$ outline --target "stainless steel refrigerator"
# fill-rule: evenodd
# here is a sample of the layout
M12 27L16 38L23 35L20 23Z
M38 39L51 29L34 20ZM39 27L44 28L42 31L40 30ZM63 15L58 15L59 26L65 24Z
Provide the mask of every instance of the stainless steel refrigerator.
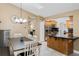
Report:
M7 47L8 47L8 39L10 35L9 31L10 32L9 30L0 30L0 48Z

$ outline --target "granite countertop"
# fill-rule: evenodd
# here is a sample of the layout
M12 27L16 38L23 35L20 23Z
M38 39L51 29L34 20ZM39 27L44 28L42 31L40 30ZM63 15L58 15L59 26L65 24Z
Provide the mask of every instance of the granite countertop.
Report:
M31 39L24 37L18 37L16 38L9 38L10 41L14 51L21 50L19 49L24 49L25 45L24 46L24 41L33 41Z
M62 35L47 35L50 37L59 38L63 39L67 39L74 40L79 39L79 37L75 36L70 36L64 35L60 36Z
M25 48L24 41L34 41L30 39L25 37L18 37L16 38L9 38L9 42L10 41L14 51L23 50ZM38 41L38 45L41 45L39 43Z

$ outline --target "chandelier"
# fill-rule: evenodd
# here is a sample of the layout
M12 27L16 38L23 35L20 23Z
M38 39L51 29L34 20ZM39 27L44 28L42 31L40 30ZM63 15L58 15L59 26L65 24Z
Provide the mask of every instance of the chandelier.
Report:
M27 19L22 17L22 3L20 3L20 17L16 16L13 16L12 19L15 23L21 24L25 24L27 21Z

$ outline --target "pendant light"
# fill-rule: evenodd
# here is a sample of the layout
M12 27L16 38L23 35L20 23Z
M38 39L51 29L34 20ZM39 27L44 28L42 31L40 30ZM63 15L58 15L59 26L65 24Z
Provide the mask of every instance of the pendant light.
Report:
M20 3L20 17L16 16L13 16L12 19L15 23L19 24L23 24L27 23L27 19L25 18L23 18L22 13L22 3Z
M20 22L18 23L22 24L27 22L27 20L23 18L22 17L22 3L20 3L20 16L19 20Z

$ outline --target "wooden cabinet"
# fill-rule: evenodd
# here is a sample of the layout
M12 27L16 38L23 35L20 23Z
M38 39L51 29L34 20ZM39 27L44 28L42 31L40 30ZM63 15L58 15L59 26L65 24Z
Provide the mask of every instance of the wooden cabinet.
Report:
M72 52L73 54L73 41L71 40L58 38L50 37L52 38L48 38L47 42L47 46L56 50L67 55L71 54Z

